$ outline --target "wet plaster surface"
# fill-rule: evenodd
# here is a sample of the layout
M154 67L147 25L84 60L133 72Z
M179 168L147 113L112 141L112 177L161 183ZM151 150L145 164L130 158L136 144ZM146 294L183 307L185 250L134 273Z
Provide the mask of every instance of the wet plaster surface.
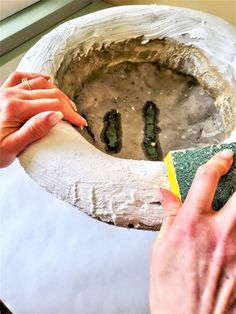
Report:
M143 145L145 134L145 120L143 114L143 109L146 102L151 101L155 103L159 111L156 128L158 129L155 146L161 147L162 155L165 156L169 150L174 150L184 148L196 147L208 144L219 143L224 139L224 130L221 118L214 105L214 101L198 83L195 79L190 76L180 74L172 70L160 66L156 63L132 63L126 62L107 68L101 69L98 73L84 83L79 95L74 98L79 112L86 116L89 126L89 133L86 129L82 130L78 130L85 138L100 150L106 152L106 146L101 135L104 127L104 117L109 110L116 109L121 115L122 146L120 151L114 155L121 158L142 159L150 159L146 153Z

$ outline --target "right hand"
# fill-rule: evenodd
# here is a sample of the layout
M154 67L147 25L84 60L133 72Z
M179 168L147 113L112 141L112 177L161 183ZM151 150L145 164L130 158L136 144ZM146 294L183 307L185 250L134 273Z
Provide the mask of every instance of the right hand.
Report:
M178 314L182 313L191 314L195 313L202 314L236 314L236 191L221 210L216 213L212 208L212 203L216 188L221 177L227 173L233 162L233 153L227 150L217 154L209 161L198 169L187 197L183 205L177 197L167 190L163 189L159 190L159 200L162 204L164 218L160 233L153 247L151 261L151 286L150 293L151 313L166 314Z

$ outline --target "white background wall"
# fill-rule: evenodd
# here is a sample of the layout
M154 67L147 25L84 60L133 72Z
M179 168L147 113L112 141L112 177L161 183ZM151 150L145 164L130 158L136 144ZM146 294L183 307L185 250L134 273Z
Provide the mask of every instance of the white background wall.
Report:
M1 0L0 3L0 7L1 11L0 16L0 21L17 12L41 0Z

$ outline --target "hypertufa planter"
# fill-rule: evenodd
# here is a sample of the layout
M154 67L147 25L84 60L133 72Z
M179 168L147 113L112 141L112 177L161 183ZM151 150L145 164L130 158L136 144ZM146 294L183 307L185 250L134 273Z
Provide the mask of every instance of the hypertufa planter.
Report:
M164 6L142 5L140 6L123 6L96 12L68 22L58 27L44 37L28 51L18 66L19 71L41 72L51 74L55 83L72 99L79 95L85 83L102 68L113 67L125 62L134 63L152 63L170 69L181 75L191 75L213 100L222 122L223 130L219 142L236 142L236 100L235 96L236 84L236 29L222 19L193 10ZM161 206L156 203L153 186L158 185L165 188L169 186L163 161L135 160L117 157L105 153L88 142L73 126L66 122L60 122L45 138L29 146L18 158L27 173L43 187L61 199L73 205L94 218L120 226L156 230L160 228L162 212ZM160 122L165 118L161 107L159 118ZM173 134L179 137L177 128ZM161 127L160 137L165 130ZM116 109L114 103L110 109ZM154 102L160 110L159 103ZM217 142L211 137L212 143ZM91 107L91 101L86 105ZM203 142L195 144L202 146ZM150 97L146 101L154 100ZM171 118L171 111L167 115ZM123 117L121 113L121 127ZM177 120L173 117L173 123ZM196 115L196 125L198 120Z

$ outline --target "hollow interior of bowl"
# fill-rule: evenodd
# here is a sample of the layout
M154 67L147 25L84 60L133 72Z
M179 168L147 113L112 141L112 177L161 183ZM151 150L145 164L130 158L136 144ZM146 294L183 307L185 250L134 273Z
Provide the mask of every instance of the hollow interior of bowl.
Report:
M192 76L180 74L157 63L135 63L125 62L117 65L101 69L84 83L78 94L74 97L78 110L87 120L89 127L82 130L77 129L86 139L100 150L122 158L160 160L171 150L194 147L215 143L219 143L225 138L223 122L219 113L214 104L214 100L198 83ZM117 150L110 146L104 132L108 131L112 121L107 121L107 117L111 112L115 112L114 121L118 120L118 130L110 128L110 136L117 136ZM150 132L147 132L148 123L145 108L148 103L153 107L153 129L150 125ZM150 141L150 150L147 148L149 139Z
M56 75L57 84L76 102L78 110L87 119L89 127L83 130L76 130L96 147L106 153L123 158L151 160L160 160L171 150L201 146L209 144L221 143L234 127L234 119L230 120L231 103L222 102L215 107L215 100L226 90L223 79L221 80L213 67L209 64L205 55L195 48L182 45L170 40L153 40L143 45L141 37L100 47L92 47L88 53L84 54L82 50L65 55L64 61Z

